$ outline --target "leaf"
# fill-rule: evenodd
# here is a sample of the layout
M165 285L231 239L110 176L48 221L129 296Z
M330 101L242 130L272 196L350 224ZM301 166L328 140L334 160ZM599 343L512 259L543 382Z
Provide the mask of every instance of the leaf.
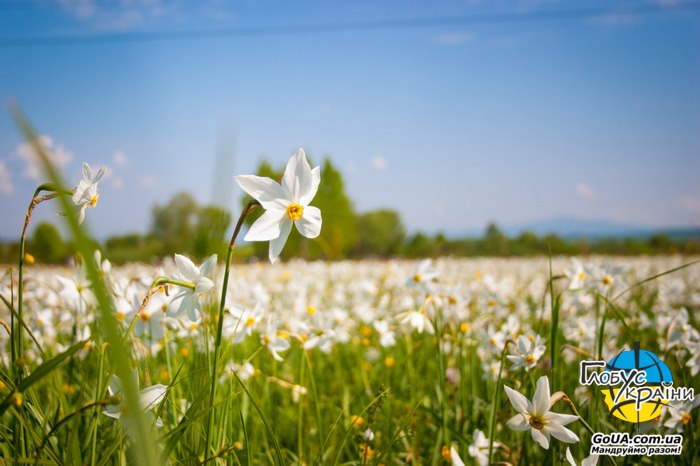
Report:
M281 451L280 446L273 430L267 418L264 414L260 407L243 383L234 370L233 374L243 389L258 413L273 444L279 465L281 466L285 464L282 455Z
M84 347L87 340L84 340L72 346L65 351L38 366L30 375L23 380L17 388L17 391L24 392L34 384L38 382L48 375L65 360L72 356ZM14 393L10 393L0 405L0 417L9 407L11 398Z
M100 316L101 328L111 348L109 355L116 374L122 380L126 403L130 406L139 406L139 394L137 384L131 377L131 367L129 353L124 343L120 327L116 320L113 303L96 263L92 260L95 250L94 242L90 237L85 226L79 224L75 207L66 196L58 196L62 207L66 214L65 218L73 236L76 249L83 256L88 278L92 285L92 289L97 300L97 306ZM39 142L39 137L28 120L17 106L10 106L15 121L21 131L34 150L41 162L45 173L56 189L65 190L60 173L52 163L46 149ZM137 409L132 412L132 419L135 435L140 440L134 443L137 463L150 466L159 464L152 430L146 421L144 413ZM0 408L9 402L9 397L1 404Z

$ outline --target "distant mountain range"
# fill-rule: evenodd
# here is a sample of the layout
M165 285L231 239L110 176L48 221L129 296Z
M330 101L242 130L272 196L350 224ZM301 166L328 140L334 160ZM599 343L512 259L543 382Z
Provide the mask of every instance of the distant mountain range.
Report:
M509 237L517 236L526 231L532 232L539 236L550 234L555 234L565 239L574 239L585 238L589 239L612 238L631 238L642 239L657 234L664 234L675 240L684 241L690 238L700 238L700 227L662 227L621 223L602 219L584 219L572 217L556 217L554 218L520 224L508 225L497 224L499 228ZM483 236L485 228L480 230L467 230L448 235L454 238L467 236L474 238Z
M686 240L692 237L700 238L700 227L658 227L620 223L612 221L599 219L584 219L569 217L559 217L532 222L526 224L506 226L501 227L507 236L516 236L525 231L530 231L540 236L552 233L568 239L579 238L583 237L592 239L608 237L622 237L643 238L658 234L665 234L675 240Z

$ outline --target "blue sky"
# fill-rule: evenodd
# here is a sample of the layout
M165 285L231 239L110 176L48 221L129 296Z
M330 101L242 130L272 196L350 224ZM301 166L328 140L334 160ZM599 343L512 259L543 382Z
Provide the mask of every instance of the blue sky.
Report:
M252 172L262 157L282 166L295 149L302 146L316 164L328 155L341 170L358 211L387 207L399 210L409 230L458 232L480 230L490 221L511 225L564 216L650 226L699 226L700 217L700 5L682 2L466 1L415 2L382 0L275 2L209 0L29 1L0 0L0 99L17 102L41 134L48 137L67 177L77 183L82 161L110 166L110 175L100 183L101 202L87 214L91 228L99 237L148 229L151 207L183 189L192 192L201 203L215 203L237 210L240 193L233 176ZM39 182L8 111L0 112L0 228L1 238L18 237L30 195ZM38 218L55 219L53 209L42 204Z

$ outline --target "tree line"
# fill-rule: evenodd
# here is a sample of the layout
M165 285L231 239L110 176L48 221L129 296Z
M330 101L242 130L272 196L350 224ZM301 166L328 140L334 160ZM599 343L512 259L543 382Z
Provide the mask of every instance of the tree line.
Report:
M294 258L336 260L349 258L426 257L454 256L459 257L611 254L616 255L660 254L700 254L700 242L697 234L682 239L660 234L644 237L585 239L568 239L552 234L539 236L529 231L509 238L496 224L489 224L481 237L451 238L442 233L430 234L419 232L408 234L397 211L387 208L358 213L346 192L342 175L327 157L321 165L321 184L312 204L322 209L323 227L319 238L309 240L293 231L281 255L283 259ZM230 211L216 205L200 205L188 192L174 194L164 205L153 205L149 232L112 236L99 246L110 260L116 263L133 262L154 262L178 252L200 259L213 253L225 256L234 217ZM58 229L52 223L44 222L37 225L29 239L27 250L37 261L48 263L63 263L73 255L72 245L63 240ZM268 243L246 243L239 238L236 257L266 259ZM19 251L17 241L0 244L0 263L15 263ZM276 168L266 161L262 161L257 168L257 175L281 179L283 168ZM249 227L263 212L260 208L245 220ZM250 199L243 199L237 214Z

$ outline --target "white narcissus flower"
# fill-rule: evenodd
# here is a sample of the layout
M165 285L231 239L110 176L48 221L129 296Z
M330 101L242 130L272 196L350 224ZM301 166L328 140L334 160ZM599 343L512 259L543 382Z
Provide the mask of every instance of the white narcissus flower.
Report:
M455 446L451 446L450 449L450 457L451 463L455 466L465 466L463 461L454 447Z
M431 259L425 259L418 263L418 264L413 275L406 282L407 286L412 287L421 287L427 289L429 288L431 284L438 276L437 271L434 267Z
M489 440L481 430L475 429L473 436L473 441L468 448L468 453L480 466L484 466L488 465L488 455L490 444ZM498 442L493 442L493 448L500 448L500 443Z
M434 334L434 329L430 320L425 314L424 312L418 311L408 311L397 315L401 320L401 324L407 325L411 327L419 333L423 333L424 330L431 334Z
M510 419L507 423L510 428L517 431L530 430L533 439L545 449L549 449L550 435L566 443L574 443L579 441L578 435L563 426L577 420L578 416L554 413L550 411L551 406L549 381L546 375L538 378L535 394L532 402L520 393L505 385L505 391L512 405L518 413Z
M268 325L265 331L261 333L261 344L269 350L274 359L281 362L284 359L278 354L281 352L287 351L291 346L288 340L282 337L275 327Z
M164 384L156 384L139 391L139 403L142 410L147 411L155 409L165 396L167 388ZM114 374L110 381L108 388L110 396L120 398L121 400L119 405L108 404L103 412L107 416L116 419L120 419L126 410L125 400L121 399L123 397L122 390L122 381ZM138 373L134 369L132 376L138 386ZM157 426L162 426L162 422L159 418L155 421Z
M539 336L530 337L530 338L524 335L519 335L516 354L506 356L513 363L512 370L515 371L523 367L528 371L536 366L537 362L544 354L546 350L545 345L541 344L541 340Z
M274 263L284 246L294 224L299 232L307 238L315 238L320 234L322 223L321 210L309 204L316 194L320 181L320 167L311 168L302 149L300 149L288 160L281 184L269 178L252 175L237 176L236 181L243 190L260 203L266 211L250 228L244 239L248 241L270 241L269 252L269 260Z
M596 466L598 462L599 455L593 454L585 458L580 462L581 466ZM571 452L569 447L567 447L565 455L566 459L571 466L578 466Z
M188 282L194 284L195 288L194 290L184 287L173 299L173 305L178 308L173 314L178 316L185 312L191 321L196 321L199 317L198 313L201 309L200 297L205 293L214 287L214 282L208 276L214 272L217 260L217 255L213 253L199 268L188 258L179 254L175 254L175 260L178 270L175 276L176 279ZM179 304L174 304L179 301Z
M83 163L83 178L80 180L73 193L72 200L76 205L80 207L79 218L80 223L84 222L85 210L89 207L95 207L99 199L99 194L97 191L97 186L98 182L105 172L107 167L101 167L95 175L92 169L87 163Z
M692 400L681 402L674 402L667 407L665 411L670 413L670 417L664 422L663 426L670 429L675 432L682 432L684 427L690 423L692 419L691 411L699 406L700 406L700 397L696 397Z

